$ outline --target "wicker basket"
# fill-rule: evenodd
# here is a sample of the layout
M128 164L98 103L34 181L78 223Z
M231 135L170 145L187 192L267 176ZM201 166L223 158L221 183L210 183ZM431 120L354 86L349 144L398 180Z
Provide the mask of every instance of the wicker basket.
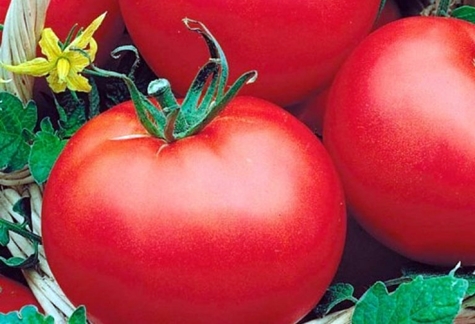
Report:
M38 42L44 23L49 0L12 0L6 15L0 52L0 61L9 64L18 64L31 59L35 57ZM33 231L40 236L41 230L40 214L42 201L42 187L36 184L27 167L25 169L11 173L0 173L0 217L9 221L22 222L23 218L12 210L14 204L22 197L29 196L31 200ZM44 311L55 319L55 323L64 323L74 310L73 306L62 292L53 277L45 258L44 252L41 245L39 251L39 264L35 268L23 270L23 274L27 282ZM16 94L24 103L32 98L34 78L23 75L17 75L0 68L0 77L5 80L12 80L6 83L0 83L1 90ZM29 241L16 234L11 234L11 239L7 247L13 256L26 257L32 253L33 247Z

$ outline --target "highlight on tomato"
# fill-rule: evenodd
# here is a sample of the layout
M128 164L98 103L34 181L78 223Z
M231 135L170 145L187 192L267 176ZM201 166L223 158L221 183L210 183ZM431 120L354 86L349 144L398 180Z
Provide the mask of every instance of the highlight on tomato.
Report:
M364 228L385 245L414 260L432 264L453 266L460 261L465 265L475 265L475 242L472 237L475 226L475 201L473 197L475 178L475 111L472 106L475 101L475 86L474 53L475 25L453 18L429 17L410 17L388 24L367 37L351 55L337 75L329 93L323 131L323 140L341 176L349 208Z
M346 211L342 189L335 169L322 144L304 124L275 104L253 97L236 95L239 89L256 78L256 71L246 72L228 88L228 66L224 54L214 38L200 22L185 19L186 27L202 36L208 45L211 59L201 68L185 98L176 101L167 79L158 79L149 85L150 100L139 93L130 79L123 77L131 92L133 100L117 105L86 123L70 140L54 166L45 187L42 214L42 236L46 255L53 274L70 300L77 305L85 305L91 320L103 323L294 323L305 316L319 301L335 275L342 253L346 230Z
M318 1L298 0L281 0L277 1L259 0L237 1L224 0L202 1L178 0L174 1L154 0L119 0L125 24L132 39L147 63L158 76L168 79L177 93L183 96L202 62L207 58L207 49L196 35L190 35L179 21L185 17L193 17L201 21L214 31L226 53L232 69L231 78L236 79L240 74L253 69L259 70L259 81L243 89L242 94L256 96L286 107L302 101L328 84L343 61L351 51L370 31L377 16L380 0L322 0Z

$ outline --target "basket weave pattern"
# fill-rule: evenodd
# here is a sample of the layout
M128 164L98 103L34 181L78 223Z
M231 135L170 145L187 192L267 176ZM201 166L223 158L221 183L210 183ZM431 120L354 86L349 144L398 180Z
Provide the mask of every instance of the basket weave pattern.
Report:
M0 52L0 60L7 64L18 64L36 57L36 51L39 38L44 25L46 13L50 0L12 0L6 15ZM24 218L13 210L13 205L22 197L30 197L32 216L32 225L34 234L41 235L41 224L40 217L42 201L42 187L35 182L27 167L21 170L9 173L0 172L0 217L8 221L22 223ZM70 316L75 309L63 293L54 279L45 257L43 248L40 244L39 251L39 264L34 268L22 270L24 276L33 293L45 312L54 318L56 323L66 323L66 318ZM7 91L16 95L24 102L29 101L32 97L34 79L29 76L12 74L12 73L0 68L0 78L11 81L6 83L0 83L0 90ZM11 239L7 247L12 255L25 258L34 251L32 244L20 235L11 232Z

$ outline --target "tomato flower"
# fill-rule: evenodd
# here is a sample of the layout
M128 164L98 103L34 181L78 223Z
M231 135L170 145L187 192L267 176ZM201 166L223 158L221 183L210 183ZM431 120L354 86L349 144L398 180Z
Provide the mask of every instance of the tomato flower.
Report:
M47 76L47 81L51 89L56 93L63 92L67 88L73 91L89 92L91 89L88 79L80 74L88 66L94 61L97 50L97 44L92 36L101 24L105 16L105 12L93 21L85 30L79 33L73 41L62 44L57 36L51 28L45 28L42 32L39 43L42 53L47 57L38 57L18 65L1 64L5 69L14 73L31 75L36 77Z

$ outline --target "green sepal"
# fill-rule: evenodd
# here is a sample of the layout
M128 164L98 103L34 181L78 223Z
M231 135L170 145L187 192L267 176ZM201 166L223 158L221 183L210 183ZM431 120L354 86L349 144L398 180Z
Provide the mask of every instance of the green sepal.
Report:
M245 84L253 82L257 77L257 71L251 71L244 74L225 92L229 72L226 58L221 48L216 40L203 24L197 21L189 19L184 19L187 28L200 34L207 43L211 58L198 72L181 105L177 101L171 90L169 82L164 79L158 79L151 82L148 89L148 96L154 98L159 104L159 108L146 96L140 92L131 77L117 72L103 70L95 66L89 73L105 77L117 77L124 81L130 93L131 98L134 103L138 117L145 129L152 135L169 143L195 134L201 130L222 111L229 102ZM114 53L115 58L122 49L117 49ZM129 50L128 47L122 50Z

